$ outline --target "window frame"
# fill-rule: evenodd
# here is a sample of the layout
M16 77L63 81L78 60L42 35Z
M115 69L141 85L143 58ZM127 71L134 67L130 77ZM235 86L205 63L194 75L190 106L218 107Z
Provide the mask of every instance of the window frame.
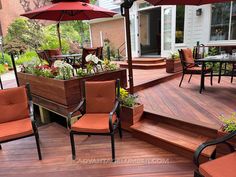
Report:
M210 17L210 23L209 27L210 25L209 32L209 42L211 43L224 42L222 43L226 42L224 43L230 42L228 43L233 42L235 42L236 40L236 39L231 39L231 30L232 20L233 4L234 1L230 1L230 11L229 18L230 16L229 20L229 24L228 35L228 39L220 40L212 40L211 37L212 33L211 35L212 21L212 5L211 3L210 10L211 10Z

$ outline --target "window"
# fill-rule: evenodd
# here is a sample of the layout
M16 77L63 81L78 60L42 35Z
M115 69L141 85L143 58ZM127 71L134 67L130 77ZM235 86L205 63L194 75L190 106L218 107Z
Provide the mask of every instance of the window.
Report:
M183 43L184 41L184 27L185 11L185 6L181 5L183 6L176 6L176 27L175 42L178 43Z
M226 3L221 3L213 4L212 7L211 27L211 32L210 39L211 41L224 40L235 40L236 38L236 2L230 2Z

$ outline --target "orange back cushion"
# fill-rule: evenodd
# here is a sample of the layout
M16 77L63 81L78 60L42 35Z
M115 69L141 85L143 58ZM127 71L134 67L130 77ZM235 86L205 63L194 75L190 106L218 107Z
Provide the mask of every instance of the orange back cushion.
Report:
M1 111L0 119L0 123L1 123L18 120L26 118L30 117L29 116L28 103L27 92L26 94L26 89L23 85L22 87L6 89L4 90L0 90L0 113Z
M187 64L194 64L194 60L192 51L190 51L192 50L188 48L186 49L182 49L182 51L184 59Z
M108 81L90 82L86 82L85 84L85 88L86 106L86 113L107 113L111 112L114 106L116 98L116 81L112 80L113 81Z

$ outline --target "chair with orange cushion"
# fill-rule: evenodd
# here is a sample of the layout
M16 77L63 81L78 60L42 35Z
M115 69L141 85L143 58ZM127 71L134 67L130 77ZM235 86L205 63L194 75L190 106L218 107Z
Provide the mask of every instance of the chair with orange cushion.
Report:
M119 97L120 93L119 91L120 85L119 80L113 80L111 81L86 81L84 86L85 88L84 90L85 92L81 102L75 110L68 115L68 126L70 129L70 136L72 152L72 158L74 159L76 158L74 138L74 134L81 135L101 135L110 136L111 138L112 156L112 160L115 161L115 153L114 134L117 129L119 129L120 139L122 136L121 123L119 117L120 108ZM81 111L82 115L75 123L71 125L71 118L73 114L77 112L77 111Z
M185 74L190 74L190 77L188 81L189 82L191 81L192 75L201 75L202 72L208 73L210 73L211 80L211 84L212 86L213 72L212 68L207 67L203 69L205 70L203 71L202 71L202 67L197 65L193 57L193 53L192 53L191 49L187 48L188 49L183 49L179 50L179 53L182 66L183 70L182 73L182 77L179 86L180 88Z
M223 137L213 140L204 143L197 148L194 155L194 161L195 165L199 168L194 171L194 177L235 177L236 155L235 147L231 144L228 141L234 137L236 136L236 131L233 132ZM205 150L205 148L209 147L210 146L214 146L218 144L224 144L228 147L231 152L231 153L218 158L216 158L216 149L213 153L210 159L209 158L210 161L200 164L199 160L200 158L201 152Z
M0 113L1 111L0 120L0 150L1 148L1 144L7 142L24 138L32 136L35 136L39 160L42 160L39 142L39 136L35 120L34 121L34 116L32 98L30 93L30 89L28 83L26 86L22 86L17 88L12 88L8 89L0 90Z

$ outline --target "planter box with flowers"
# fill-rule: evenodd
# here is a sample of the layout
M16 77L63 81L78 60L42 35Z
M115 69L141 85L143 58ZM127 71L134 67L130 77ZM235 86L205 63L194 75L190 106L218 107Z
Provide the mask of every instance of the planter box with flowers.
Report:
M45 107L50 109L63 115L67 115L68 111L70 111L79 103L81 99L81 95L83 87L83 82L86 80L92 80L96 81L121 79L120 80L122 88L127 86L127 78L125 69L120 69L115 65L106 60L102 63L99 59L99 62L93 62L95 56L87 56L87 69L81 69L73 70L72 66L67 63L63 61L55 61L52 67L43 64L37 61L33 61L24 65L22 71L18 73L18 76L20 85L25 85L28 81L30 84L34 102L39 103L43 103Z
M228 116L226 117L223 115L220 116L220 118L223 123L223 125L219 131L218 129L218 138L225 136L230 133L236 131L236 112L233 112L228 118ZM217 153L220 155L224 155L229 153L230 152L228 147L226 147L228 146L224 144L220 144L218 145L217 146ZM234 137L229 141L227 142L231 144L235 147L236 147L236 137Z
M177 53L171 53L170 57L166 60L166 72L169 73L173 73L177 72L182 71L182 67L181 62L179 56L179 54Z
M144 106L136 101L137 96L129 94L125 89L121 88L120 90L121 96L121 109L120 116L122 124L122 128L129 131L131 130L130 127L140 120L143 114L144 110Z

